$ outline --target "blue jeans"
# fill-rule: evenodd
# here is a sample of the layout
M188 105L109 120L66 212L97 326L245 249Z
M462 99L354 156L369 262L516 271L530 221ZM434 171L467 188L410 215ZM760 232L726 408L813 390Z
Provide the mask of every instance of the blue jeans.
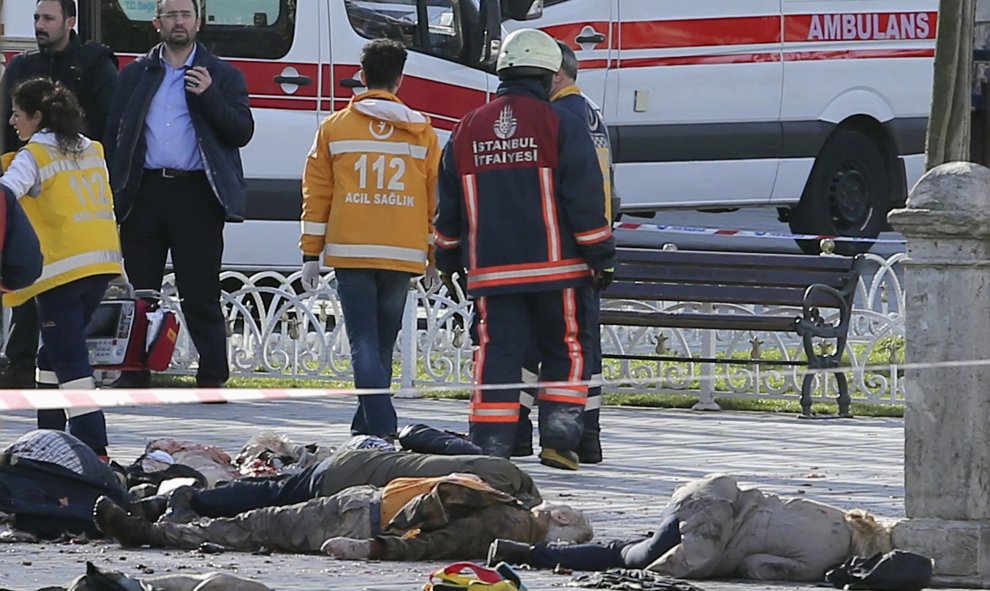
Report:
M345 269L336 269L337 288L351 350L355 388L386 389L391 386L393 349L400 329L411 273L373 269ZM397 431L397 417L389 394L359 396L359 406L352 421L351 432L355 435L393 436Z

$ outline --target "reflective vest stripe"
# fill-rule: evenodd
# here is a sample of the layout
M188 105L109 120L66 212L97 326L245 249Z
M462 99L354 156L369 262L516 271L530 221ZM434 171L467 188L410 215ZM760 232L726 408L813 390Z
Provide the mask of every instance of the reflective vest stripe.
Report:
M491 403L477 402L470 405L469 414L470 421L475 422L494 422L515 423L519 417L519 403Z
M82 158L60 157L39 168L39 175L42 183L50 180L56 175L62 172L75 171L81 171L89 169L94 169L101 170L105 165L105 160L97 156L91 156Z
M478 215L478 193L477 180L475 175L465 175L462 180L465 202L465 206L467 211L469 231L469 251L468 255L469 269L473 271L477 266L477 241Z
M86 266L104 263L121 263L123 259L119 251L114 251L106 250L104 251L91 251L72 256L56 261L44 266L42 273L37 282L38 283L51 278Z
M331 155L358 153L378 153L410 156L416 159L425 160L428 151L426 146L420 146L404 142L395 142L368 140L341 140L328 143Z
M539 169L539 176L541 196L541 206L546 232L548 259L555 262L560 260L562 250L559 224L557 213L552 169L544 167Z
M445 249L451 249L460 246L461 242L460 238L452 238L444 235L437 231L434 232L434 243L438 246Z
M595 396L589 396L585 404L585 410L598 410L602 408L602 396L597 395Z
M587 400L587 388L549 388L541 389L539 393L538 400L542 401L563 403L566 404L572 404L584 406Z
M578 243L582 245L588 245L593 244L607 240L611 235L611 228L607 225L596 229L581 233L575 233L575 238Z
M532 395L524 391L520 393L520 405L528 409L532 409L535 406L536 398Z
M476 271L468 275L469 287L476 288L498 285L536 282L540 281L544 282L586 276L590 270L586 264L580 262L579 264L542 268L525 269L497 272Z
M364 258L387 259L426 264L428 257L428 252L424 250L392 246L368 244L328 244L325 248L325 256L345 258Z
M314 222L303 220L301 222L301 233L307 235L312 235L322 237L326 236L327 227L327 223Z

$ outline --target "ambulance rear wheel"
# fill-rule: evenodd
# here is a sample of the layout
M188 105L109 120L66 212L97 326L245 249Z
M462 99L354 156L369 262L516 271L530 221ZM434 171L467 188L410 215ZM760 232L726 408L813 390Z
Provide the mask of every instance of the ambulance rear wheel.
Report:
M874 139L862 132L852 129L839 129L829 138L815 162L799 204L789 214L789 224L792 232L799 234L876 238L885 227L887 214L890 207L894 181L882 149ZM873 244L866 242L849 242L837 241L835 251L839 254L852 255L868 251ZM820 253L819 240L797 240L798 245L805 253L814 254Z

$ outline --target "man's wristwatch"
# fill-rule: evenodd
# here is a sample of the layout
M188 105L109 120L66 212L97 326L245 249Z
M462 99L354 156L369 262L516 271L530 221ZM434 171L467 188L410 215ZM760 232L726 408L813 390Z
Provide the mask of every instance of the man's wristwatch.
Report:
M304 263L307 262L315 262L319 261L319 256L317 255L303 255L302 259Z

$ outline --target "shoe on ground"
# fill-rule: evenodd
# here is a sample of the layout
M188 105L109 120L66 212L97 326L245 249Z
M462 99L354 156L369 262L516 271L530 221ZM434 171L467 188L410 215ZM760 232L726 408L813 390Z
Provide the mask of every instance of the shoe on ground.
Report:
M517 443L513 449L511 453L511 457L528 457L533 455L534 451L532 445L527 446Z
M34 366L25 364L8 362L0 371L0 389L35 389L35 370Z
M528 564L532 550L532 546L528 544L505 539L496 539L489 546L487 557L487 566L492 568L503 562L516 565L523 564Z
M581 464L595 464L603 462L601 443L597 433L592 436L585 436L580 440L577 452Z
M154 523L165 514L168 508L167 497L163 495L155 495L133 501L128 505L128 514L139 517L150 523ZM154 486L149 484L144 486L155 488Z
M197 490L190 486L182 486L169 493L167 500L167 508L161 518L164 521L168 521L176 523L191 523L201 517L191 508L191 501Z
M578 470L580 459L575 451L544 447L539 454L541 464L560 469L574 471Z
M122 547L138 547L151 543L152 525L140 517L129 516L124 509L117 505L112 499L102 496L97 499L94 509L94 522L99 530L118 541Z

